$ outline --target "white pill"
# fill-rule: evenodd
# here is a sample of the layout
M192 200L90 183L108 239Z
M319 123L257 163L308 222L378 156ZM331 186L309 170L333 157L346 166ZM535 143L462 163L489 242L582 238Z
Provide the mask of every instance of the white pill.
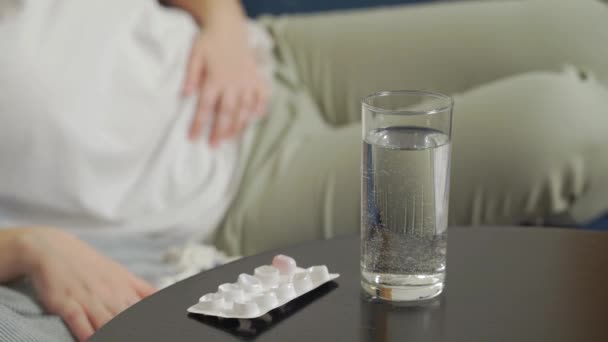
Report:
M233 307L233 313L239 316L254 316L258 314L259 310L257 304L253 302L246 301L235 301Z
M310 275L306 272L302 272L294 274L293 278L293 282L295 290L296 290L297 294L301 294L308 291L313 288L313 284Z
M260 295L255 298L255 301L258 305L261 310L265 311L278 305L278 301L277 297L275 293L269 292L270 293L265 293Z
M222 295L218 293L209 293L205 295L201 297L200 296L199 302L206 302L221 299L223 299Z
M308 269L308 271L310 275L313 282L313 283L317 284L329 281L329 272L327 266L323 265L324 266L313 266Z
M241 287L246 293L250 294L254 294L259 293L263 291L263 287L261 281L257 278L248 274L242 273L244 274L240 274L238 278L238 282Z
M256 278L260 279L263 285L267 287L272 287L276 286L279 280L279 270L272 266L268 265L264 265L259 267L254 270L254 274Z
M217 293L211 293L201 297L197 306L199 308L202 310L219 310L223 309L225 303L223 296Z
M295 272L297 267L296 262L294 259L288 256L284 255L277 255L273 258L272 265L272 266L276 267L279 271L281 275L291 275Z
M243 291L238 285L234 284L227 283L219 286L219 292L222 294L226 301L234 301L241 300L245 297Z
M296 296L296 292L293 284L291 283L285 283L280 285L279 286L275 292L279 301L284 302L288 301L295 297Z

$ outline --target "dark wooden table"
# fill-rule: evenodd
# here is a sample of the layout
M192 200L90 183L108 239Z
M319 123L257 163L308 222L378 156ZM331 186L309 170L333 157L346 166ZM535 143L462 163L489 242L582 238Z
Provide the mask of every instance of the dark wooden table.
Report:
M488 227L484 228L451 228L449 232L447 288L439 299L423 306L397 306L370 302L361 295L359 280L359 239L354 236L310 243L246 258L195 276L157 293L124 312L101 329L90 341L144 341L148 342L233 341L252 339L263 341L498 341L608 341L608 233L564 229ZM234 282L239 273L251 273L254 267L271 262L271 257L279 252L292 256L303 266L327 264L332 272L342 273L340 278L272 312L271 320L237 320L187 315L186 308L197 301L202 294L215 291L219 283Z

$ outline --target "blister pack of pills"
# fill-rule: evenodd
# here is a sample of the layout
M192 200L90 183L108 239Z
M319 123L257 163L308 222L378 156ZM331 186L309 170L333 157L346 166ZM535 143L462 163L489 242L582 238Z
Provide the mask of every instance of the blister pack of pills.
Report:
M198 303L188 308L187 312L227 318L234 318L247 319L260 317L272 310L279 307L300 296L315 289L325 283L338 278L339 274L330 274L326 265L314 266L304 269L297 266L293 258L283 255L278 255L273 258L272 265L265 265L255 268L253 275L243 273L239 275L236 283L226 283L219 286L217 292L206 294L200 298Z

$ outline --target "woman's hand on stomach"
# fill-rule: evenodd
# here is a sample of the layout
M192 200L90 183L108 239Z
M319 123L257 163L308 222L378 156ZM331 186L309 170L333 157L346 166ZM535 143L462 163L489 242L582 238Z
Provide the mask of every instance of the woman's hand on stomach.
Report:
M84 341L108 321L127 308L156 291L152 286L132 274L119 264L100 254L87 244L67 233L54 228L26 228L29 232L22 234L21 243L25 256L25 275L30 278L42 304L50 313L58 315L62 318L79 341Z
M198 91L199 101L189 132L189 137L193 140L199 138L203 130L210 125L209 143L214 147L222 141L236 136L253 120L265 114L269 92L268 85L257 68L253 51L247 43L247 31L245 19L237 16L232 19L218 20L208 24L194 40L186 73L186 79L184 85L184 93L188 96Z

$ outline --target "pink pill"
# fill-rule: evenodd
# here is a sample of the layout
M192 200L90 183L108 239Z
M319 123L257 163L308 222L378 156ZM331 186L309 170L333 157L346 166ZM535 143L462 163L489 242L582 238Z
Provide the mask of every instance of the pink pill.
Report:
M293 274L296 270L297 264L296 266L296 261L292 258L288 256L284 255L277 255L273 258L272 265L273 266L278 269L281 275L289 275Z

